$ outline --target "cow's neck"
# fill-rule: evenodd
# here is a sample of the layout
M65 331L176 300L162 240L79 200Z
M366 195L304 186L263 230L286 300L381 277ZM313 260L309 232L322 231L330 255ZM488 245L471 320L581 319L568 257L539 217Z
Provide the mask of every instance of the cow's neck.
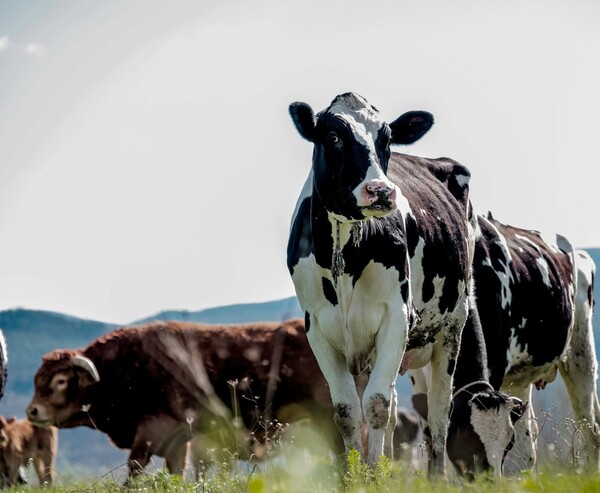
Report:
M331 270L334 286L337 286L339 277L344 273L345 267L343 252L344 247L351 241L354 247L358 247L362 238L362 234L363 222L348 222L341 220L332 213L328 213L329 221L331 225L332 247L331 266Z

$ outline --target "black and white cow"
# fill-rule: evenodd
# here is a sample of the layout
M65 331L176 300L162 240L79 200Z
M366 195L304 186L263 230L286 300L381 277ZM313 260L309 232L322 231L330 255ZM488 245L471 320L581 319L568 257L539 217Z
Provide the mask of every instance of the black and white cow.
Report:
M558 235L555 242L546 241L538 232L518 228L501 223L490 216L478 216L478 230L473 269L477 307L485 336L492 385L527 402L531 402L532 383L539 389L555 378L558 368L568 390L576 419L586 419L588 426L584 427L584 443L588 444L587 457L591 470L598 470L600 408L596 391L596 379L597 365L592 324L594 263L586 252L574 250L566 239ZM535 441L537 430L533 409L530 404L526 409L525 418L516 423L516 440L514 451L518 469L531 468L536 460Z
M494 389L490 383L486 347L480 322L476 309L472 305L469 310L469 316L462 333L461 344L454 377L454 387L448 432L447 451L449 458L459 475L471 480L479 473L490 471L495 479L501 475L504 459L514 443L515 434L514 423L522 417L525 406L521 400ZM427 367L409 371L413 389L413 405L421 417L426 445L430 449L430 441L427 420L427 393L430 385L429 381L430 373Z
M469 172L465 167L449 159L427 159L390 152L390 144L410 144L426 133L433 123L433 117L427 112L407 112L388 125L376 109L358 94L347 93L336 97L328 108L316 115L307 103L290 104L290 113L299 133L314 145L312 168L294 212L288 246L288 265L300 303L305 311L309 342L329 385L334 408L334 418L347 448L361 449L361 424L364 416L368 429L367 461L372 464L383 454L391 455L396 403L394 383L404 354L411 366L421 366L431 361L432 379L428 420L432 436L430 474L444 474L444 454L453 375L462 330L467 316L472 246L471 216L468 195ZM352 376L370 369L369 381L360 403Z

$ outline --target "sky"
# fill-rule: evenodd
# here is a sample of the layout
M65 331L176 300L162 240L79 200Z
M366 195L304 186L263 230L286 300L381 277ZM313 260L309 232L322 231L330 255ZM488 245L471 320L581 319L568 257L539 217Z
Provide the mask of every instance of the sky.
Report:
M566 235L576 247L600 247L600 164L596 147L600 133L600 4L594 0L503 0L341 1L305 0L301 2L221 0L135 1L102 0L0 0L0 310L16 307L50 310L107 322L128 323L166 309L193 309L278 299L295 294L286 265L286 246L291 216L311 163L312 146L298 135L286 111L290 102L305 101L319 112L338 94L354 90L368 99L389 122L407 110L419 109L433 112L437 124L420 142L397 151L431 157L449 156L471 169L471 198L477 212L492 211L497 219L518 226Z

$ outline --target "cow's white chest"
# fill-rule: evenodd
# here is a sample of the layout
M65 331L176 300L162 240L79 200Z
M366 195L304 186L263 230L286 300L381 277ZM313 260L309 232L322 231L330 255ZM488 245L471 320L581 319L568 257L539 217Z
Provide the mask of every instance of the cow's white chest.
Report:
M310 313L312 319L318 326L315 330L320 330L326 339L336 350L345 355L362 354L366 356L372 353L375 343L375 338L382 325L387 321L394 310L407 311L401 297L401 284L398 280L398 271L394 268L387 268L381 264L371 261L362 272L360 277L355 281L349 274L341 274L334 283L331 271L318 266L313 255L300 260L294 269L292 277L300 304L304 310ZM336 304L326 297L324 289L324 281L335 286Z

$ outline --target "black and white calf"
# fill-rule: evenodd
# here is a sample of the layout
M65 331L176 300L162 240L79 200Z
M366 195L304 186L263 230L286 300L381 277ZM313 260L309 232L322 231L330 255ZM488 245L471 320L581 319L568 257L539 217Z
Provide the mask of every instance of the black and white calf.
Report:
M585 419L588 426L584 426L584 443L588 444L587 457L591 470L598 470L600 408L596 391L596 376L597 366L592 325L594 263L586 252L574 250L566 239L557 235L554 242L547 241L537 232L514 227L500 223L490 216L478 216L478 230L473 269L477 307L485 336L492 386L531 403L532 385L541 388L554 379L559 369L568 390L576 419ZM516 440L514 451L518 469L531 468L536 461L535 440L537 429L533 409L530 404L526 410L525 417L516 424Z
M408 112L389 124L382 120L377 109L355 93L346 93L335 98L329 107L316 115L308 104L291 103L290 113L297 129L303 137L314 144L312 168L294 212L288 246L288 265L300 303L305 311L309 342L329 385L334 408L334 418L347 448L361 449L361 426L363 415L368 427L367 462L374 463L382 454L391 455L396 408L395 380L404 354L409 366L421 366L431 361L432 371L428 418L432 437L431 474L443 474L445 445L453 375L462 330L467 316L469 283L472 253L472 234L468 193L469 171L450 159L426 159L390 152L390 144L410 144L426 133L433 123L433 117L427 112ZM369 381L360 403L352 376L370 369Z

